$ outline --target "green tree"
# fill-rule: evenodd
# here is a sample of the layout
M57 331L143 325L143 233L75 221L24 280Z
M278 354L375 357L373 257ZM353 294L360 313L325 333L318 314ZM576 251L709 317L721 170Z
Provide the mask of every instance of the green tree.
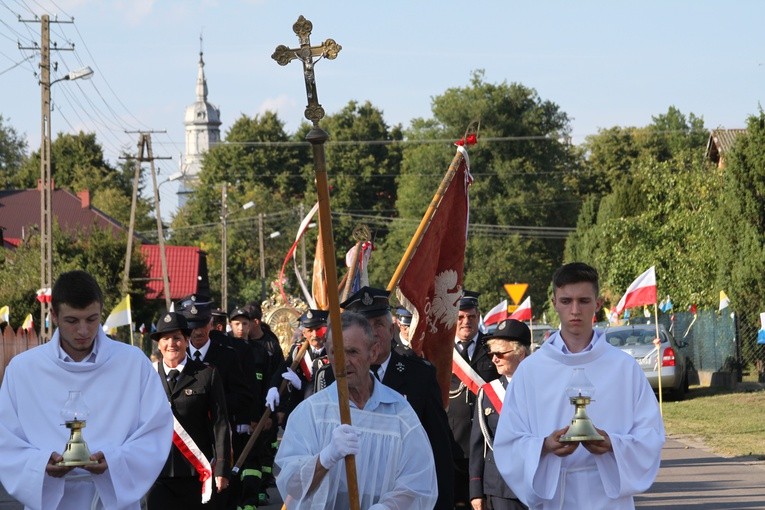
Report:
M628 136L618 138L613 134L626 132L618 128L602 131L599 135L588 140L588 147L597 147L595 165L600 165L605 161L619 162L619 178L611 180L605 195L594 192L587 199L578 219L576 232L569 237L566 248L566 260L582 260L600 268L603 293L611 305L615 304L635 277L652 265L656 266L657 282L660 294L670 294L678 310L694 303L702 306L712 304L715 290L698 284L714 280L716 253L719 249L710 234L714 227L714 215L719 200L720 174L704 160L705 132L694 114L687 118L673 107L667 114L654 117L654 123L644 128L630 128ZM599 166L598 173L607 166Z
M528 282L533 303L543 303L546 299L551 268L563 258L563 241L541 237L524 238L506 234L499 227L506 226L573 227L580 203L565 187L565 177L577 168L577 155L565 141L570 129L568 116L553 102L541 99L535 90L516 83L485 83L483 71L475 71L468 86L449 89L433 99L433 119L415 119L406 134L408 139L457 140L463 136L468 125L475 120L480 120L479 144L469 148L471 168L475 179L470 189L470 223L488 226L469 236L466 254L465 287L482 292L481 303L483 309L488 309L506 296L502 284L516 282ZM455 152L449 142L406 146L404 153L397 205L400 218L420 220ZM400 252L391 255L383 272L390 274L401 256ZM391 233L391 244L400 243L405 234ZM414 231L410 224L401 224L400 230ZM382 248L389 249L387 239Z
M86 232L64 233L55 221L53 231L53 276L55 280L60 273L76 269L83 269L93 274L104 292L104 320L113 308L123 297L121 288L126 248L126 235L116 235L110 230L94 228ZM0 303L9 305L11 312L11 324L17 329L27 314L31 313L39 330L39 304L36 300L36 291L40 286L40 253L39 236L33 236L15 250L7 250L0 264ZM155 304L146 302L144 287L148 272L140 253L140 248L136 247L132 253L130 275L133 283L131 293L134 321L143 316L151 317ZM125 327L124 335L130 335Z
M8 125L2 115L0 115L0 189L9 189L22 187L18 177L19 171L25 159L27 146L25 141L12 126Z
M80 132L76 135L60 133L51 145L51 174L56 188L67 189L75 193L85 190L90 191L92 204L124 225L129 225L131 207L134 170L133 162L126 161L117 168L112 167L104 158L103 149L97 141L94 133ZM38 150L25 160L18 174L19 188L36 188L40 173L40 156ZM140 195L145 185L146 177L142 174L139 184L138 200L136 212L136 231L151 229L153 220L151 216L153 208L150 202Z
M762 277L765 272L765 236L765 114L761 109L759 114L748 118L746 134L738 138L733 149L726 158L724 173L722 198L717 218L719 250L716 282L730 297L744 330L756 331L759 327L759 314L765 307L765 282ZM744 338L743 346L745 359L753 359L750 354L756 346L754 337Z
M222 184L227 182L227 271L228 303L239 303L259 299L261 291L258 233L259 227L258 214L264 215L265 258L268 280L274 277L291 242L287 234L295 231L298 223L297 210L305 192L306 184L302 171L310 156L310 148L302 144L302 140L288 135L284 130L284 124L275 113L268 112L251 118L244 115L237 119L225 135L225 142L212 148L204 157L199 182L189 200L173 219L171 240L174 244L199 246L207 252L210 279L215 299L220 299L222 243ZM284 235L272 239L267 236L277 230ZM252 201L256 206L243 211L242 206Z

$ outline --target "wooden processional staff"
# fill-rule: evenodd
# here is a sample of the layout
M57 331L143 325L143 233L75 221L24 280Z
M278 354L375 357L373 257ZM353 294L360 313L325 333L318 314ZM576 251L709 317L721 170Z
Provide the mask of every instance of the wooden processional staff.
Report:
M335 59L342 48L332 39L327 39L319 46L311 46L310 35L313 27L311 22L301 15L293 26L294 33L298 36L300 44L298 48L292 48L282 45L278 45L271 57L280 65L284 66L297 59L302 62L308 103L305 110L305 117L314 124L305 139L312 145L319 208L319 222L326 274L332 339L335 362L332 367L336 375L340 420L344 424L351 424L348 386L346 375L338 292L336 263L331 221L328 184L324 145L329 135L319 127L319 122L325 115L325 111L318 101L314 70L315 63L322 58ZM351 510L359 510L358 483L354 456L346 456L345 463Z

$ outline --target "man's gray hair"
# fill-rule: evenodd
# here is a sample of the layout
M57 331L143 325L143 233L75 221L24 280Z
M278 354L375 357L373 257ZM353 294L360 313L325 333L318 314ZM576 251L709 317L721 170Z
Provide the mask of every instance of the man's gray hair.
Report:
M371 326L366 317L356 312L346 310L340 314L342 331L344 331L354 326L361 328L364 332L366 339L367 346L370 347L374 344L374 334ZM327 342L332 342L332 327L331 322L328 325Z

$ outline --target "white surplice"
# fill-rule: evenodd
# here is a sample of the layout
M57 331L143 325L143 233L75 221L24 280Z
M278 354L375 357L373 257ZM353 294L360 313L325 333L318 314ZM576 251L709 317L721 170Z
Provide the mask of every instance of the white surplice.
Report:
M577 353L564 352L561 334L557 333L538 350L520 364L509 385L498 425L494 446L495 457L502 476L518 497L534 510L585 508L595 510L634 509L633 496L650 488L658 472L665 432L657 400L642 370L632 357L609 344L603 335L594 334L590 349ZM574 413L574 408L565 394L574 368L582 368L595 389L593 400L586 410L594 425L608 434L614 450L602 455L593 455L580 445L571 456L559 457L550 453L541 455L544 438L554 431L569 425Z
M361 431L359 454L355 457L361 508L372 510L432 510L438 494L432 450L426 434L412 408L400 394L375 380L372 395L361 411L351 402L352 425ZM276 456L275 463L280 471L277 476L277 485L288 509L328 509L345 510L349 508L345 466L344 460L332 467L315 490L307 494L320 451L330 443L333 430L340 424L336 383L313 395L301 403L292 413Z
M59 358L59 334L57 330L50 342L16 355L6 369L0 395L0 480L10 494L30 509L58 509L87 510L91 508L138 509L140 501L155 480L166 460L172 441L172 414L161 384L148 358L139 349L111 339L99 330L95 362L66 362ZM109 467L103 474L93 475L77 467L62 479L49 476L44 471L52 452L62 453L70 434L60 413L71 390L81 391L83 401L91 411L82 434L91 452L102 451Z

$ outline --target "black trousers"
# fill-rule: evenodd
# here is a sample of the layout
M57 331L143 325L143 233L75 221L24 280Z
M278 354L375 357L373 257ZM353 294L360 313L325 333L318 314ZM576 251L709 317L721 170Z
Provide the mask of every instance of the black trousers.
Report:
M206 504L202 505L202 485L197 476L188 477L161 477L157 479L151 488L147 496L147 510L217 510L219 496L214 486L211 501Z

